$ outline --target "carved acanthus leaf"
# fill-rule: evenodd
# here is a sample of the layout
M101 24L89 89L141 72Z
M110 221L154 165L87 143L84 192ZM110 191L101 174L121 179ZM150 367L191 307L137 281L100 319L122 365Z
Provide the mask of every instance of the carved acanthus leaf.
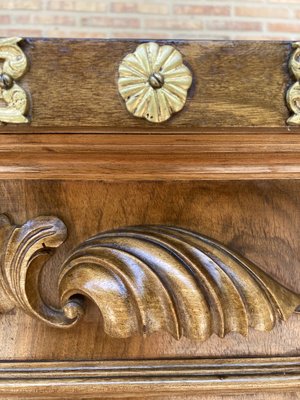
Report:
M278 320L286 320L300 304L300 296L285 288L252 263L214 240L181 228L165 226L139 226L125 228L99 234L85 241L63 263L58 284L61 298L61 309L57 310L43 302L38 282L39 273L45 260L41 255L49 255L49 249L58 247L66 237L66 228L60 220L54 217L39 217L19 227L12 227L4 217L0 226L0 238L4 245L1 259L2 289L0 309L3 313L15 305L53 326L66 327L73 325L83 313L82 298L86 297L94 301L102 314L104 331L113 337L124 338L137 334L146 335L159 330L166 330L177 339L183 336L194 339L206 340L214 333L222 338L229 332L238 332L246 336L250 327L263 331L270 331ZM8 296L7 305L2 299Z

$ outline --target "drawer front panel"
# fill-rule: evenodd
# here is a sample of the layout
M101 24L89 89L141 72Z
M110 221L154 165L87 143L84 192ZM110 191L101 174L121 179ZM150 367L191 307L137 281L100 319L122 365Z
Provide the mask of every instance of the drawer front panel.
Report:
M27 114L28 124L19 120L17 125L1 126L0 131L5 132L116 132L124 133L130 131L181 132L240 131L265 131L271 128L278 132L287 132L294 127L288 128L287 124L290 114L285 99L287 90L295 81L296 76L288 71L289 61L293 53L292 44L281 42L211 42L157 41L160 46L170 46L182 56L184 68L192 74L192 81L182 86L180 73L172 77L173 93L169 97L169 106L160 105L166 109L173 107L174 92L184 97L183 104L175 106L176 111L184 107L179 113L166 120L160 117L156 124L145 114L147 120L133 116L127 109L121 95L119 77L123 75L119 70L120 65L126 56L133 53L144 41L58 40L26 39L19 44L28 59L29 68L25 75L17 81L28 96L29 108ZM295 86L288 100L294 113L298 114L298 108L293 105L298 97L298 90ZM185 98L188 89L186 104Z

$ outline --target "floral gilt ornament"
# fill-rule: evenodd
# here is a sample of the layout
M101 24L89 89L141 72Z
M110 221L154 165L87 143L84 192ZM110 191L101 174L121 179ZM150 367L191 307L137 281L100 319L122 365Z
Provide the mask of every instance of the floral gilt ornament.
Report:
M119 76L118 85L119 91L126 104L127 110L135 116L144 118L151 122L159 123L168 120L172 114L180 111L185 105L188 90L192 83L192 74L188 67L184 65L181 53L176 49L169 45L160 46L152 42L139 45L134 53L130 53L124 58L119 67Z

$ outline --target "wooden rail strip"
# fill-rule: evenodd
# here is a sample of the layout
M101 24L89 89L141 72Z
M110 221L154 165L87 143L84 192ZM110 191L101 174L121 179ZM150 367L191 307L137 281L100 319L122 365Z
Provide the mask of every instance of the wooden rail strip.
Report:
M180 180L235 179L239 180L248 179L298 179L300 175L300 135L268 135L264 136L216 135L211 136L197 135L190 136L180 135L173 136L163 135L136 136L132 135L85 135L81 134L37 135L25 135L0 135L0 179L42 179L91 180L96 179L109 181L118 180Z
M74 399L81 398L94 398L139 395L144 397L177 394L195 394L199 395L216 394L228 394L283 391L297 391L300 387L300 357L267 357L265 358L210 359L169 360L165 359L156 360L108 361L63 361L41 362L0 362L0 395L9 398L19 397L23 399L40 398L61 398L65 396L70 396Z

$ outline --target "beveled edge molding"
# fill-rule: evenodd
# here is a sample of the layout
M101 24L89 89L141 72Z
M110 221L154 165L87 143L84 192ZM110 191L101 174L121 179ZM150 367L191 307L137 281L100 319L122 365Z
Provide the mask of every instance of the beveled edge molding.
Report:
M25 134L0 134L0 179L51 180L97 180L113 182L142 181L167 181L174 180L181 181L224 180L241 180L300 179L300 135L270 135L249 135L245 133L228 135L212 133L208 135L144 135L64 134Z
M0 65L2 61L3 63L2 67L0 66L0 100L3 100L6 105L5 107L0 107L0 123L12 123L17 124L29 122L25 115L28 110L29 102L28 97L24 89L19 86L16 81L23 77L28 68L28 62L26 56L18 44L23 38L13 37L9 38L0 39Z
M0 218L0 312L5 313L16 307L54 327L66 328L74 325L84 314L85 305L84 298L94 301L102 315L103 331L112 337L125 338L135 335L145 336L157 331L164 330L178 340L182 337L204 341L214 334L222 338L229 332L237 332L247 337L249 327L262 331L271 331L279 320L287 320L293 312L299 311L300 296L277 282L250 261L214 240L179 227L152 225L128 227L101 233L88 239L73 250L61 267L58 288L62 307L58 310L44 302L39 281L39 275L51 251L61 245L67 236L67 230L63 222L55 217L41 216L28 221L22 226L13 225L3 213Z
M135 117L144 118L150 122L159 123L166 121L170 118L173 113L177 113L182 110L186 102L188 90L192 83L192 74L188 67L183 63L183 59L181 54L174 46L166 45L161 46L154 42L148 42L139 45L134 52L127 55L122 61L119 67L118 89L121 96L124 100L128 111Z
M252 358L204 359L177 359L102 361L51 361L47 362L33 361L10 361L0 362L0 397L25 399L38 398L69 398L73 399L92 398L107 398L137 396L147 397L173 395L210 395L237 394L273 392L291 392L300 390L300 357L272 357Z

